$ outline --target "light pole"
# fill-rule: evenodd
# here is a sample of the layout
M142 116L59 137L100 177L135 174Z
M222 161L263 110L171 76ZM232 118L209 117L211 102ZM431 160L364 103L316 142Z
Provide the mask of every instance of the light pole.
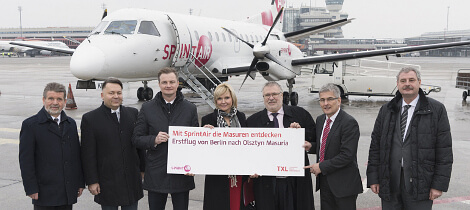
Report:
M20 14L20 24L21 38L23 38L22 25L22 17L21 19L22 7L20 6L18 6L18 10Z

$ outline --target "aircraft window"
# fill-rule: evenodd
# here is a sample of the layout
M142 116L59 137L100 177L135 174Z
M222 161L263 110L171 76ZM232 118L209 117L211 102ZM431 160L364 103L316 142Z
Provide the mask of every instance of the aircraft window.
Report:
M226 38L224 33L223 32L221 33L223 41L226 42Z
M249 39L247 35L245 33L245 41L249 42Z
M228 34L229 42L232 42L232 38L230 34Z
M219 41L219 36L217 32L215 32L216 41Z
M98 26L89 34L92 35L93 35L101 33L104 30L105 26L110 22L106 21L101 21L103 22L100 22Z
M250 39L253 44L254 42L254 40L252 35L250 35Z
M199 37L200 39L198 32L196 31L194 31L195 37L197 41L199 41Z
M111 22L105 31L104 34L134 34L136 28L137 22L136 20L127 20L125 21L115 21Z
M253 36L255 37L257 44L259 42L258 37L257 35Z
M140 25L138 33L141 34L145 34L157 36L161 36L160 35L157 29L152 21L142 21Z
M212 38L212 36L211 32L208 32L208 34L210 41L214 40Z

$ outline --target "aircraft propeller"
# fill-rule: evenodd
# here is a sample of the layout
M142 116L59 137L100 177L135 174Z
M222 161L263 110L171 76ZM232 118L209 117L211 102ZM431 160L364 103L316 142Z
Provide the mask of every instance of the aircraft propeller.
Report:
M256 65L260 59L262 59L266 58L291 71L293 71L286 67L272 55L270 53L270 48L266 44L270 34L282 15L282 14L284 7L282 7L278 13L276 17L263 42L259 44L254 45L244 40L230 30L223 27L221 28L224 30L235 37L239 40L246 44L253 49L253 53L254 57L252 61L248 71L240 87L241 90L241 88L245 82L247 78L256 67Z

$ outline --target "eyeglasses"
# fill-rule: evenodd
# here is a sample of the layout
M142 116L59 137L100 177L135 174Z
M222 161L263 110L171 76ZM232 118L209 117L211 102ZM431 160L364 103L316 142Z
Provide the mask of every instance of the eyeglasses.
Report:
M263 95L264 98L270 98L272 96L274 98L278 97L281 93L282 92L277 92L279 93L268 93Z
M331 102L338 99L338 97L334 98L330 97L325 99L323 98L319 99L318 101L321 103L325 103L325 101Z

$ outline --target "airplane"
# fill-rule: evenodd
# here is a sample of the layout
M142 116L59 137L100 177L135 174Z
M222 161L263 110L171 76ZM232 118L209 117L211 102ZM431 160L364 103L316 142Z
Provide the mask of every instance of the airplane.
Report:
M31 47L9 44L13 41L8 41L2 40L0 42L0 51L3 52L15 52L19 54L20 55L28 55L32 57L34 57L37 55L51 55L52 51L47 50L34 47ZM22 41L14 41L16 43L21 43L29 45L47 47L70 49L66 44L60 41L51 41L26 40Z
M103 15L103 19L87 38L82 42L76 50L70 49L59 49L44 47L39 49L55 50L62 53L73 54L70 63L71 74L80 79L77 83L77 89L92 89L96 88L94 81L104 80L109 77L116 77L125 82L143 81L143 86L137 90L138 100L152 100L154 91L147 85L148 81L157 80L158 70L164 67L171 66L177 69L182 80L200 95L214 109L213 96L209 90L234 75L245 75L244 83L248 77L255 78L257 71L268 81L287 80L288 92L284 93L284 103L294 105L298 104L298 94L292 91L296 76L300 75L301 66L307 65L361 58L465 45L469 45L470 41L466 41L368 51L305 57L300 50L291 41L315 33L349 23L352 19L345 19L295 32L283 33L276 25L282 17L285 0L272 0L270 9L251 17L244 21L234 21L140 9L124 9L116 11L108 15ZM30 45L11 42L14 44L31 47L39 47Z

